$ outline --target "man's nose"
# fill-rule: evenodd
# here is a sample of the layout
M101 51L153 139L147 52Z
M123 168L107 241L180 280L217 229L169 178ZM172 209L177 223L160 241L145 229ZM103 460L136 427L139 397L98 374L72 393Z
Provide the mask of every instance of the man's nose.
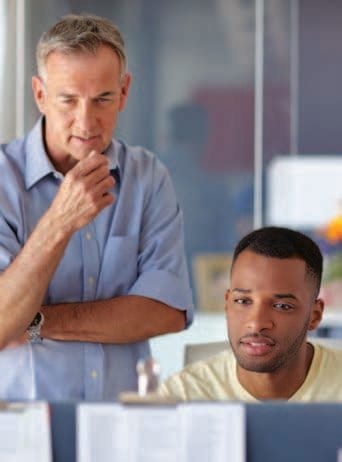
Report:
M271 330L274 326L274 322L272 318L272 308L268 307L267 304L260 302L254 303L250 310L248 314L247 325L248 329L252 332L260 332L263 330Z
M79 135L86 137L93 135L96 128L96 113L94 108L92 107L91 102L80 102L77 108L75 118L76 124L79 131Z

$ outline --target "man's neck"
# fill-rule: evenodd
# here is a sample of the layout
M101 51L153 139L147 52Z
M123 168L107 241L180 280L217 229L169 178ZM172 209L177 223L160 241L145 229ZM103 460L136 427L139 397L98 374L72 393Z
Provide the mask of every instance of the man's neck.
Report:
M247 392L259 400L283 399L287 400L294 395L304 382L310 369L313 357L314 350L311 344L306 343L301 353L295 359L292 363L271 373L265 373L248 371L237 365L237 377L240 383Z

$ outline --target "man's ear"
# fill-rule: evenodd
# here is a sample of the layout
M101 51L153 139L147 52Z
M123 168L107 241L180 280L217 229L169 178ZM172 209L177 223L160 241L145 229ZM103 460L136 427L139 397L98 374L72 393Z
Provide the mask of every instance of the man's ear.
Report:
M45 107L46 93L44 84L42 80L39 76L33 76L32 79L32 88L35 101L39 110L42 114L45 114Z
M121 91L119 107L119 111L122 111L125 107L129 92L132 76L130 73L126 73L124 77L123 78L123 82L121 85Z
M227 289L225 293L225 312L227 316L228 310L228 302L230 294L230 289Z
M324 308L324 304L323 300L318 298L315 301L312 308L308 330L315 330L319 325L322 319Z

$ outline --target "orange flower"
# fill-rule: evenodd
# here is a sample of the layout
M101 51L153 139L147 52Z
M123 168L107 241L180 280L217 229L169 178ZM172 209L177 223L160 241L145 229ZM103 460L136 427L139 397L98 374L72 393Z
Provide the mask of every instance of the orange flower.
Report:
M342 242L342 214L335 216L328 224L326 228L324 233L326 238L330 243L335 244L341 242Z

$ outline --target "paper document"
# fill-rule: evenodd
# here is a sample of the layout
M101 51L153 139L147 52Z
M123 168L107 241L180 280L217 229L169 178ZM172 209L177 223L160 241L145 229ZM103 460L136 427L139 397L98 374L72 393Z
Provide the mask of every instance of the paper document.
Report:
M52 462L51 438L49 412L48 403L36 402L34 403L5 403L0 405L0 458L1 462Z
M77 411L77 446L78 462L91 462L99 460L103 462L172 462L210 462L245 461L245 410L243 405L224 403L189 403L176 406L124 406L117 404L80 404Z
M186 435L185 448L185 456L184 461L194 461L192 460L207 462L213 461L218 462L241 462L245 461L245 410L243 406L239 404L225 404L221 403L203 403L190 404L180 407L180 411L182 419L182 432Z

